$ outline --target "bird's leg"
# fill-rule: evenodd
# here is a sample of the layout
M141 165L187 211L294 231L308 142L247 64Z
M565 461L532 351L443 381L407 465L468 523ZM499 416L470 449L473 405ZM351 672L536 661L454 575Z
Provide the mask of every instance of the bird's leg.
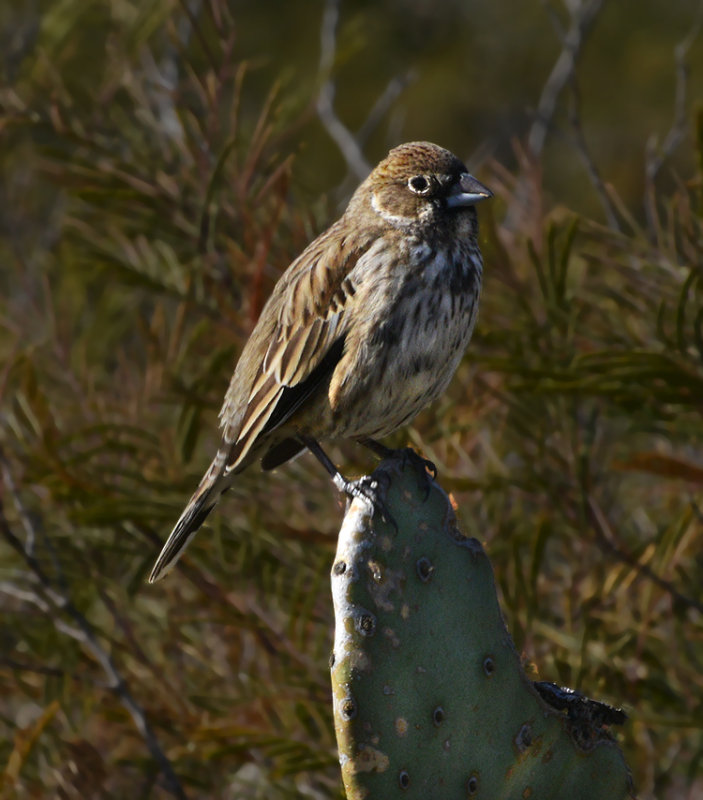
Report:
M316 439L308 436L299 436L300 440L325 468L338 490L353 498L357 497L366 500L374 510L379 512L383 520L390 523L397 529L397 524L388 509L385 502L380 496L378 483L367 476L354 481L346 479L340 472L319 444Z
M428 471L434 480L437 476L437 468L433 462L420 456L416 451L409 447L395 450L370 437L361 437L357 441L371 450L383 459L391 457L398 454L402 460L402 465L404 469L408 461L415 466L421 474L422 488L424 488L426 493L425 500L429 494L431 484L427 477Z
M357 441L364 446L371 450L382 459L390 458L397 452L393 449L388 447L382 443L370 437L360 437Z

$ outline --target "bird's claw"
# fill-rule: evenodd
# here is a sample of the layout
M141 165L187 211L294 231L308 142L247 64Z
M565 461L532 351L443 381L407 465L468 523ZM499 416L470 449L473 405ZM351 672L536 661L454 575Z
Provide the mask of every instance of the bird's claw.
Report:
M399 458L401 462L401 469L405 469L409 462L420 474L420 488L425 490L424 501L428 498L431 487L431 481L436 480L438 472L436 465L431 461L419 455L416 451L409 447L398 449L392 449L380 442L370 437L359 438L360 443L372 450L383 459ZM429 472L431 480L427 477Z
M381 489L378 482L369 476L364 476L356 480L350 480L344 479L338 483L338 488L351 498L359 498L367 502L371 507L374 513L380 514L382 521L392 525L397 532L398 526L385 501L381 494Z
M424 500L426 501L429 496L432 484L436 478L438 473L436 465L431 461L421 456L413 449L408 447L401 451L402 464L403 470L408 463L417 468L420 485L420 488L424 490L425 494Z

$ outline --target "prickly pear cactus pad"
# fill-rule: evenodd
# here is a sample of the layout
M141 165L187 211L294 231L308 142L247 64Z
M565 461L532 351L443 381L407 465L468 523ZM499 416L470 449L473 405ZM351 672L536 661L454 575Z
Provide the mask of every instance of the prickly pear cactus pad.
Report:
M367 502L356 500L350 505L342 526L332 577L336 628L331 670L336 731L344 785L349 800L386 800L390 798L515 800L616 799L632 796L628 770L620 751L603 724L594 724L585 736L582 723L575 737L568 714L547 705L525 675L499 610L491 566L479 542L461 535L447 496L412 459L394 458L383 462L373 476L396 526L370 514Z

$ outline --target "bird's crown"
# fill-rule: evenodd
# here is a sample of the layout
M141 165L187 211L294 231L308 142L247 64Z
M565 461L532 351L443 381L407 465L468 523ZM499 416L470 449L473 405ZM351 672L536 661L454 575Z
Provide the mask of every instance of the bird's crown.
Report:
M467 172L466 168L459 158L449 151L433 143L420 141L405 143L393 148L385 159L380 162L372 174L379 178L384 178L391 181L404 181L414 174L457 175Z

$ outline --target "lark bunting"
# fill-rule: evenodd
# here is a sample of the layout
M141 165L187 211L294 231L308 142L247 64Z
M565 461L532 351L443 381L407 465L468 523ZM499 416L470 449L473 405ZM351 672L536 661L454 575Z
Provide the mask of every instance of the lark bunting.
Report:
M483 265L477 239L476 203L492 195L451 152L428 142L414 142L395 147L356 190L343 216L309 245L280 278L239 358L221 411L222 445L167 541L148 580L156 581L168 572L222 494L250 464L259 459L265 471L281 465L308 447L333 475L338 488L352 494L365 493L358 483L345 480L320 447L319 441L345 436L382 451L384 447L375 441L406 424L446 389L469 342L476 318Z

